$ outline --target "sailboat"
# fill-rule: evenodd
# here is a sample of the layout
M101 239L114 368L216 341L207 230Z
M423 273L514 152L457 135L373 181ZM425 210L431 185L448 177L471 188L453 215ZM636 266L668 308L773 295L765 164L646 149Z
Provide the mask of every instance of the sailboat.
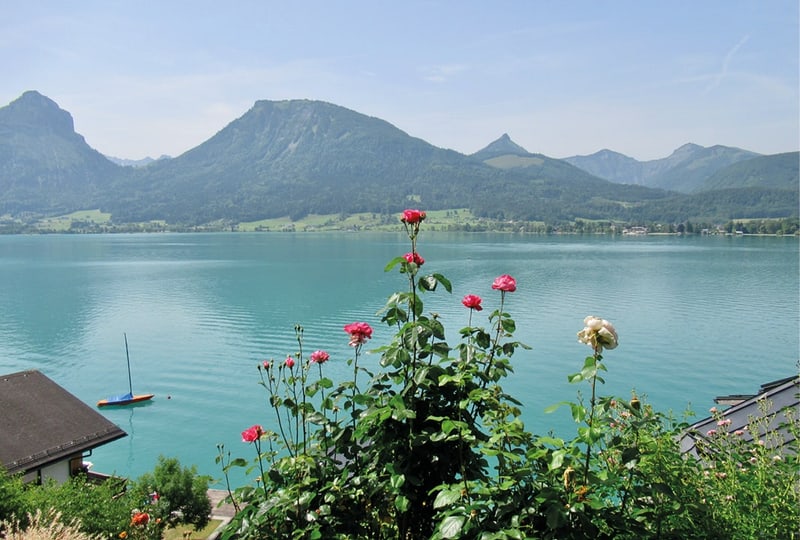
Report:
M132 389L132 384L129 353L128 348L127 335L124 333L126 355L128 375L129 385L129 392L126 394L111 396L106 399L101 400L97 402L97 407L112 406L122 406L147 401L153 398L155 394L144 394L134 395Z

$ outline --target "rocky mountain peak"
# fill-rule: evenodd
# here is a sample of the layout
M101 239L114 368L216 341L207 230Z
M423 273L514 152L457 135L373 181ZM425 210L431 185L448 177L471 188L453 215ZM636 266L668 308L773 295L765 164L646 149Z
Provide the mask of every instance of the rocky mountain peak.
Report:
M41 130L55 134L68 136L74 134L74 124L72 116L68 112L61 109L56 102L36 91L26 91L19 98L0 110L0 124L18 129L31 130Z

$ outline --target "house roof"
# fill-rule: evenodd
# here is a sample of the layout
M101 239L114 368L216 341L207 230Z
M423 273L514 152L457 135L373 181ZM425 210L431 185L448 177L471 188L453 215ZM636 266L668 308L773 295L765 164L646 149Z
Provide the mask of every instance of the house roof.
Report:
M86 451L126 436L125 432L92 408L37 370L31 370L0 376L0 464L11 473L23 473L61 460L69 456Z
M763 384L756 395L739 395L743 400L733 406L723 410L719 414L731 423L724 428L729 432L743 431L742 440L753 441L753 435L747 428L752 418L765 417L770 417L771 421L766 427L767 432L779 434L783 447L795 440L791 432L783 424L787 421L782 411L789 409L797 409L800 402L800 376L793 376ZM680 439L681 451L698 456L697 442L707 438L710 431L719 429L717 423L719 418L711 416L693 424L683 434ZM769 410L763 412L761 404L766 401L769 405Z

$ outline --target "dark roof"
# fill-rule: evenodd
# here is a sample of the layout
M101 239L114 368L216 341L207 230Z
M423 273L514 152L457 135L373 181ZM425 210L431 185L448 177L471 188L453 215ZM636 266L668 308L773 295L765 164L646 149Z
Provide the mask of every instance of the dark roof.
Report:
M742 439L749 442L754 438L747 428L751 419L765 416L759 405L765 400L771 405L765 415L773 418L766 429L770 432L779 434L783 447L795 440L791 432L783 425L786 421L783 412L787 409L797 409L800 402L800 376L793 376L763 384L756 395L744 395L745 399L732 407L722 410L719 414L727 420L731 420L730 425L724 427L727 432L743 431ZM717 426L718 418L713 415L694 424L685 431L680 440L682 452L698 455L697 442L707 438L709 431L721 429Z
M0 463L11 473L26 472L61 460L71 455L86 451L126 436L124 431L40 372L32 370L0 376Z

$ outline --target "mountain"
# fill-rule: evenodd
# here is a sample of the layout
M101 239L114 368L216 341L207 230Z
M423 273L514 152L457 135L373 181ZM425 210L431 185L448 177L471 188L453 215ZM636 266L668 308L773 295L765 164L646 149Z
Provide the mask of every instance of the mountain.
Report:
M607 149L603 149L591 155L585 156L576 156L565 158L565 161L589 173L613 182L626 184L645 185L644 163L620 153Z
M161 155L158 159L154 159L148 156L142 159L136 160L122 158L111 156L104 156L109 160L116 164L121 166L132 167L141 167L146 166L155 161L165 159L169 159L172 157L165 155Z
M574 156L564 160L596 176L618 183L634 184L686 193L698 191L706 178L729 165L756 157L760 154L740 149L717 145L709 148L690 143L678 148L668 157L650 161L641 162L627 156L608 150L603 150L588 156Z
M587 172L563 160L548 157L542 154L531 153L521 146L512 141L506 133L470 157L494 168L530 175L558 179L567 179L571 181L595 182L599 176ZM644 199L656 196L656 192L649 192L632 187L626 188L642 195ZM616 186L604 186L604 188L617 190Z
M105 206L116 217L129 221L160 219L191 224L233 216L244 222L288 215L296 220L310 214L371 212L394 213L412 204L429 210L468 207L478 215L498 219L536 219L556 221L580 214L597 219L609 213L622 216L635 201L667 196L662 192L634 186L625 187L594 177L566 163L541 156L539 166L519 169L500 169L454 151L441 149L411 136L388 123L330 103L304 100L272 101L263 100L204 143L178 157L137 171L132 188L116 190L124 197L107 200ZM587 200L583 194L593 192L596 196ZM136 203L145 196L149 204Z
M74 123L70 114L60 109L56 103L35 91L28 91L7 106L0 109L0 214L29 212L57 214L87 207L97 200L97 196L108 189L110 182L118 173L118 167L88 145L83 137L74 132Z
M526 149L512 141L508 134L504 133L501 137L491 143L481 150L471 156L483 162L497 157L511 155L523 157L531 155Z
M800 184L800 151L757 157L736 163L722 169L705 179L699 187L698 192L724 189L762 187L792 190L796 190Z
M135 171L135 181L121 202L110 198L106 205L114 214L128 220L165 219L191 223L235 217L244 221L289 215L297 219L312 213L395 212L414 202L429 208L468 204L466 195L493 181L496 174L492 169L467 159L457 152L440 149L407 134L388 123L329 103L305 100L273 101L257 101L252 108L201 145L175 158ZM143 196L149 201L146 205L136 203Z
M288 215L295 220L310 214L395 213L406 207L435 209L470 208L477 216L501 220L543 221L552 224L582 219L633 221L727 220L736 217L797 215L797 191L764 187L741 188L714 199L719 190L693 195L612 182L591 174L567 162L528 152L505 135L471 156L433 146L383 121L334 104L309 100L261 101L200 145L175 158L155 161L144 167L124 167L113 163L88 146L82 136L75 133L72 117L51 100L35 92L29 92L0 110L0 213L28 219L96 208L111 213L114 224L161 220L173 225L199 225L213 222L238 223Z

